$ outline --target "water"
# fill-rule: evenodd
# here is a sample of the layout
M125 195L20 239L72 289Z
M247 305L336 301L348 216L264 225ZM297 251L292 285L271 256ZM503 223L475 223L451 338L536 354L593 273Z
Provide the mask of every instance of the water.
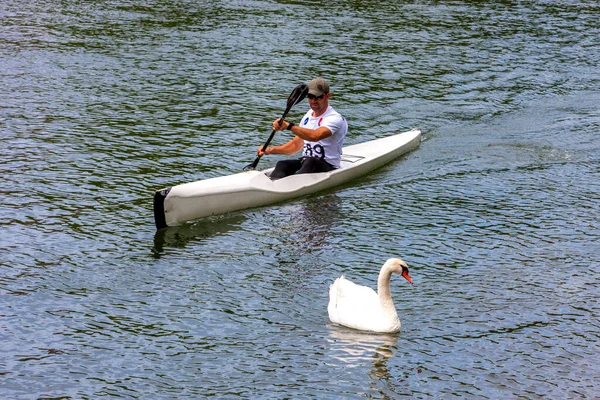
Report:
M166 1L38 2L8 0L0 8L0 171L4 180L0 216L0 392L4 398L378 398L596 398L600 392L599 341L600 175L599 6L594 1L472 2L463 1L419 3L344 1L318 8L310 2ZM235 213L155 233L151 205L154 189L241 171L270 132L270 122L282 113L292 87L321 74L331 80L334 106L351 121L347 145L419 126L425 134L420 148L380 170L341 188L287 203ZM403 326L398 336L361 333L329 324L326 310L329 284L342 273L358 283L374 287L379 266L394 255L409 263L414 287L396 276L391 287ZM298 119L306 108L297 106L289 116ZM261 166L272 166L277 158L264 157ZM275 143L283 143L287 134L277 134Z

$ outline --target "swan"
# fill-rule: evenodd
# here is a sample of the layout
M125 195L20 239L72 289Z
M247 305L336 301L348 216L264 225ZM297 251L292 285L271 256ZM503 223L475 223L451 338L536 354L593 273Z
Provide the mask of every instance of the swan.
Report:
M408 266L404 261L398 258L390 258L382 265L378 279L378 293L368 287L358 285L346 279L344 275L336 279L330 287L329 294L328 314L331 322L351 328L360 330L384 333L395 333L400 331L401 323L398 317L390 292L390 281L392 273L397 273L401 275L412 284L412 279L409 275Z

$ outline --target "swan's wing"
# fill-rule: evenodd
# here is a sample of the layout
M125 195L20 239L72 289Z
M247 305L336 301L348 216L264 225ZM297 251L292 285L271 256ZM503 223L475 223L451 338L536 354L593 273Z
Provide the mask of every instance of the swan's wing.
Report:
M328 312L330 320L335 323L360 329L361 321L369 321L373 316L373 312L381 309L378 296L375 291L369 287L358 285L348 280L342 275L330 286L330 300L328 306Z

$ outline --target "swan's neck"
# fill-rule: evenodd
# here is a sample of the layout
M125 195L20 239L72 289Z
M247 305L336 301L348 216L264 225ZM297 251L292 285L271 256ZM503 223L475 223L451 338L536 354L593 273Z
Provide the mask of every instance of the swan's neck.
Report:
M390 284L392 272L384 268L381 269L378 279L378 295L381 305L384 310L392 310L395 314L395 307L391 295L390 288Z

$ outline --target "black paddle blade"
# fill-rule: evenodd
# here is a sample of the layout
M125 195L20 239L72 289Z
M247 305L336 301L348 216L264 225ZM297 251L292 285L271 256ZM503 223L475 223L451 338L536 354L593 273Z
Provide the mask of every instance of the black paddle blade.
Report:
M302 82L301 84L297 85L292 92L288 98L287 102L287 106L286 113L295 105L301 102L306 96L308 92L308 86Z
M246 165L243 169L243 171L248 171L255 170L260 160L260 156L257 156L254 161L250 164Z

